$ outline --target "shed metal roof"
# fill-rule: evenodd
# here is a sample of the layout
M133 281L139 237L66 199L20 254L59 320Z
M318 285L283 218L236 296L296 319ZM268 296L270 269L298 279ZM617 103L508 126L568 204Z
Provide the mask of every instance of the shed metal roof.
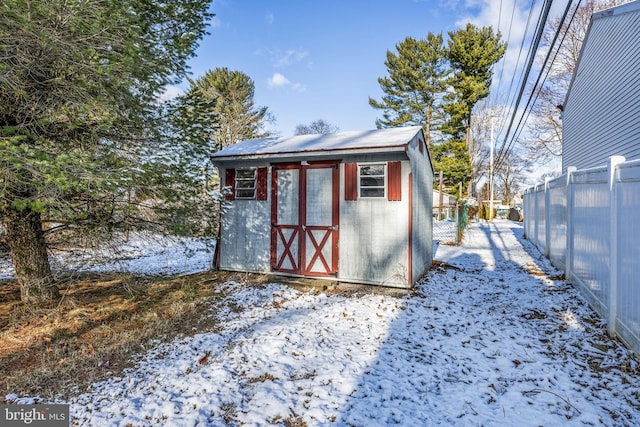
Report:
M255 158L297 154L303 153L307 154L318 153L326 154L330 152L341 152L351 150L372 152L399 151L405 150L407 145L421 130L421 126L400 127L361 131L350 131L328 134L319 134L245 140L227 147L211 155L213 161L236 160L246 158Z

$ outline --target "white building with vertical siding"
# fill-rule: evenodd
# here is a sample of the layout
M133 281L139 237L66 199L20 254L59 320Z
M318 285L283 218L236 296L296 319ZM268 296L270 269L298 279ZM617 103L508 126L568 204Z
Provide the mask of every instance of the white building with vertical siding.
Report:
M628 160L640 158L640 0L593 14L563 107L563 146L562 167L564 174L570 166L582 169L605 165L612 155L622 155Z
M242 141L213 154L212 159L221 177L221 184L229 193L222 214L217 266L224 270L322 278L338 281L409 288L430 268L433 257L432 232L432 206L433 170L430 155L420 126L261 139Z

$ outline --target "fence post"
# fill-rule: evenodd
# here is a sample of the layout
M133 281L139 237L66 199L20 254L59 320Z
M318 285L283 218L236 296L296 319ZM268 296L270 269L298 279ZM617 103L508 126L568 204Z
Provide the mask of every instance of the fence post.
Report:
M545 252L544 254L546 258L550 259L550 254L551 252L550 247L551 243L550 232L550 203L550 198L549 183L552 179L548 177L545 177L544 188L544 202L545 224Z
M619 265L618 256L618 234L617 195L615 177L618 164L625 162L624 156L613 156L609 158L608 173L610 200L610 210L609 217L610 221L609 266L610 270L609 274L610 278L609 289L608 331L611 336L615 336L616 332L617 309L618 303L617 297L618 291L618 269Z
M527 222L528 218L528 214L527 210L529 203L528 197L528 193L529 189L528 188L524 190L523 195L523 235L525 239L529 239L528 234L528 224Z
M572 274L573 260L573 209L574 201L572 181L572 173L578 169L573 166L567 167L566 188L566 241L565 248L566 246L565 259L565 279L568 283Z
M538 230L539 226L538 207L538 199L537 195L538 185L533 187L534 198L533 196L533 216L534 220L532 229L532 233L533 241L536 246L539 245L539 239Z

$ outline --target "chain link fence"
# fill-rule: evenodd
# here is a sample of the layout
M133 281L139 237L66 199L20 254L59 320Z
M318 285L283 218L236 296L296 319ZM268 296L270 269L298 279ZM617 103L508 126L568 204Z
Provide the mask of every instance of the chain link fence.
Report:
M456 205L448 209L451 215L447 215L440 220L438 220L438 213L439 207L434 207L433 230L433 240L441 244L459 244L462 240L463 232L469 221L468 207L465 203L464 205Z

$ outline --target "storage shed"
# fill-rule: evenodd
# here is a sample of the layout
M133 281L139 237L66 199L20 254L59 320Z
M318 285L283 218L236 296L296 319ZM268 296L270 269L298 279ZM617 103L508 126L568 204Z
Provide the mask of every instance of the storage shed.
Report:
M217 267L224 270L322 278L338 281L409 288L430 268L433 256L432 237L432 203L433 171L430 155L420 126L248 140L237 143L213 154L211 158L221 177L221 185L228 194L222 213Z
M562 172L566 173L568 166L583 169L606 165L612 155L622 155L628 160L640 158L640 109L637 104L640 97L640 1L636 1L593 14L564 104L562 117L563 133Z

